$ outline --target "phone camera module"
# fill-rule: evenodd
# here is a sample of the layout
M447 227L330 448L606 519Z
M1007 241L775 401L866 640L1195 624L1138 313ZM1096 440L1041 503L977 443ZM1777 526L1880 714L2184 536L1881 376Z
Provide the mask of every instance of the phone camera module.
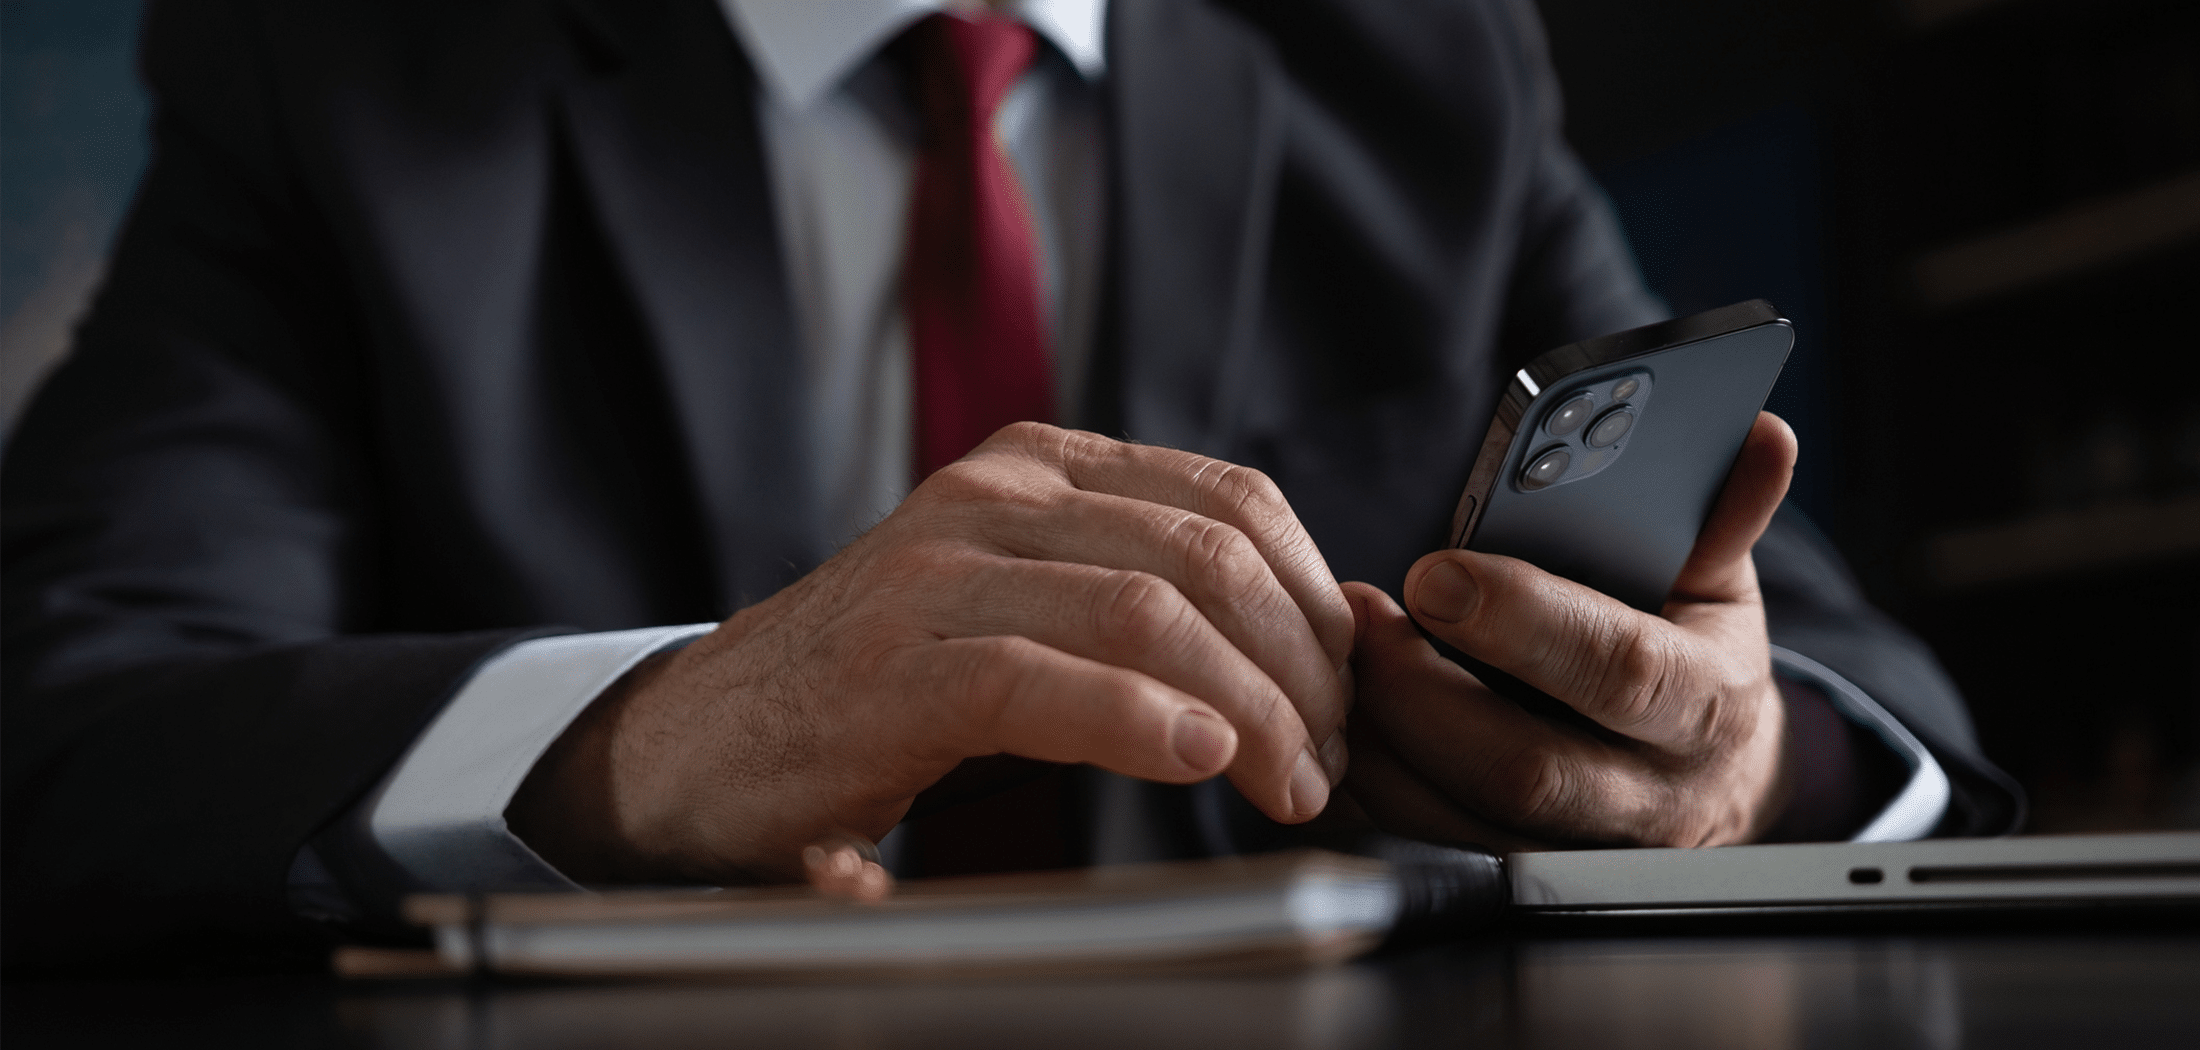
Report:
M1634 421L1634 412L1622 408L1607 413L1592 426L1584 439L1586 444L1592 448L1607 448L1621 440L1630 430Z
M1523 472L1520 479L1520 485L1524 490L1533 491L1547 487L1561 478L1571 464L1571 454L1564 448L1554 448L1537 457Z
M1580 428L1594 411L1594 402L1585 395L1567 401L1551 414L1546 423L1546 430L1554 436L1565 436Z
M1638 377L1628 377L1616 384L1610 394L1615 401L1624 401L1634 396L1641 389L1641 383Z

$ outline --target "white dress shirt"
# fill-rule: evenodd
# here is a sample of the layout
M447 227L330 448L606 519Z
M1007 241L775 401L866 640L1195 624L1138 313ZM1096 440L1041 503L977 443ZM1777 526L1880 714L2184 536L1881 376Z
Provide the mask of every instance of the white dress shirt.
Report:
M930 0L721 0L765 81L759 108L788 271L809 362L811 434L824 516L838 544L855 537L900 503L912 476L913 406L909 339L899 290L906 220L911 198L920 123L894 62L872 61L879 48L913 22L944 5ZM1073 425L1095 321L1102 233L1102 131L1093 80L1103 75L1103 0L1030 0L1013 9L1043 40L1031 67L1002 100L994 127L1030 202L1057 380L1058 421Z
M720 0L727 18L760 72L759 108L785 259L808 366L808 391L824 516L845 543L891 510L907 492L913 468L911 365L899 287L904 228L912 191L917 119L893 63L875 60L879 48L915 20L949 5L935 0ZM646 655L698 638L714 624L552 637L522 643L492 658L467 682L357 811L370 839L412 890L575 886L508 832L502 814L527 772L586 705ZM1023 186L1037 233L1063 422L1073 424L1093 333L1100 276L1105 143L1095 84L1107 68L1102 46L1106 0L1027 0L1008 9L1035 29L1044 43L997 113L995 130ZM1912 770L1908 787L1856 838L1887 842L1927 835L1948 804L1948 781L1925 748L1877 704L1821 665L1782 650L1775 657L1788 672L1817 682L1844 715L1874 731ZM1135 859L1142 849L1135 829L1103 812L1097 859ZM326 874L309 848L293 871L294 898L326 900Z

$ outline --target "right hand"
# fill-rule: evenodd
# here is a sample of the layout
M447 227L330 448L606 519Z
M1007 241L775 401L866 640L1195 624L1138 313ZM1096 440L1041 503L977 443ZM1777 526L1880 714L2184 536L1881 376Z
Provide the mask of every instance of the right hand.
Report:
M793 880L804 877L803 847L838 830L878 839L901 819L914 797L967 758L1004 753L1056 763L1086 763L1147 780L1189 784L1225 771L1243 795L1274 819L1291 824L1317 816L1344 771L1352 613L1325 562L1272 482L1258 472L1196 455L1035 424L1015 424L925 481L885 520L808 576L685 648L653 658L583 714L538 763L506 814L515 833L567 874L584 882Z

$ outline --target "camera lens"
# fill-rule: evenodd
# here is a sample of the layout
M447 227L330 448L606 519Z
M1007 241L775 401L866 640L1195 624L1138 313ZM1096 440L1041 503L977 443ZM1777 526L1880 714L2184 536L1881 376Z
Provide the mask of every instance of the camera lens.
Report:
M1624 401L1634 396L1639 390L1641 385L1639 379L1635 377L1628 377L1615 385L1612 391L1612 396L1615 401Z
M1634 421L1634 413L1623 408L1607 413L1592 426L1584 439L1591 448L1603 448L1613 445L1628 433Z
M1547 431L1554 436L1564 436L1580 428L1594 410L1594 403L1589 397L1576 397L1562 405L1550 415L1546 424Z
M1571 458L1569 452L1563 448L1556 448L1545 453L1536 459L1523 471L1520 482L1523 489L1532 491L1546 487L1558 480L1569 467Z

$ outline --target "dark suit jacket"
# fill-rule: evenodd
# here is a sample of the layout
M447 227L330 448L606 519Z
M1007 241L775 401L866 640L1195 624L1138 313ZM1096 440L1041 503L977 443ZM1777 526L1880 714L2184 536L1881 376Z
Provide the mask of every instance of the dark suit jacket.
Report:
M753 110L753 71L711 0L206 0L152 6L143 63L157 100L154 161L76 352L40 395L8 450L5 477L6 928L15 960L317 944L285 904L285 874L300 844L371 786L475 664L528 632L711 620L774 591L829 554L812 515L797 348ZM1506 374L1543 348L1656 319L1599 194L1559 139L1557 95L1526 0L1115 0L1110 14L1111 266L1090 413L1106 429L1228 458L1273 474L1340 575L1396 587L1415 557L1437 546ZM2016 802L1978 752L1959 698L1922 648L1867 607L1825 544L1784 522L1760 548L1776 639L1850 675L1933 744L1959 785L1950 832L2006 830Z

